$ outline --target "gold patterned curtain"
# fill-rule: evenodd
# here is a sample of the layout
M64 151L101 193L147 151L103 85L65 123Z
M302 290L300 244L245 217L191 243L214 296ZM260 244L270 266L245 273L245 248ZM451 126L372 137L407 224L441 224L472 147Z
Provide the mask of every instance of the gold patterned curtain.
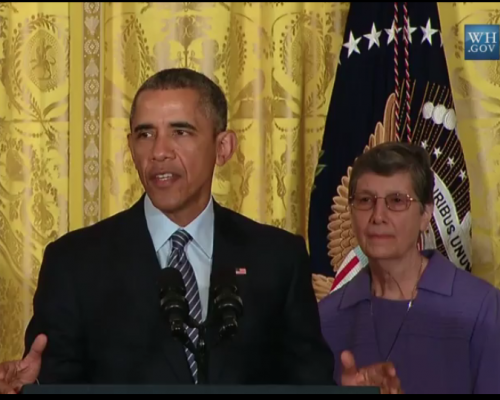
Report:
M472 263L473 273L500 288L500 121L500 61L464 61L464 27L469 24L500 24L500 3L481 3L439 3L442 34L458 122L457 129L463 148L469 174L472 224Z
M23 350L23 333L31 314L31 302L45 245L69 231L92 224L130 206L143 193L125 143L131 98L142 81L159 69L170 67L189 67L205 73L220 84L228 97L230 108L230 126L238 133L239 149L231 163L217 171L213 189L215 197L220 203L259 221L272 224L306 236L309 194L313 180L349 3L272 3L268 2L224 3L139 3L106 2L44 3L0 3L0 361L20 357Z

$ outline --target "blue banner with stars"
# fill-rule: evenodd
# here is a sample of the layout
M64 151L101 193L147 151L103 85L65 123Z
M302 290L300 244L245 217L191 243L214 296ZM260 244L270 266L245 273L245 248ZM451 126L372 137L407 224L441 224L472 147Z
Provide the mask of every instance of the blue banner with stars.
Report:
M352 2L345 29L344 40L327 119L314 189L311 195L309 239L313 273L335 278L333 289L341 287L366 265L366 260L353 235L347 203L347 191L350 169L355 159L367 149L383 142L392 140L409 141L420 145L429 151L436 180L435 199L435 211L431 229L422 236L421 243L422 248L437 248L461 269L471 270L471 233L469 184L464 157L456 129L456 118L441 35L437 3L386 3L382 2L364 3Z

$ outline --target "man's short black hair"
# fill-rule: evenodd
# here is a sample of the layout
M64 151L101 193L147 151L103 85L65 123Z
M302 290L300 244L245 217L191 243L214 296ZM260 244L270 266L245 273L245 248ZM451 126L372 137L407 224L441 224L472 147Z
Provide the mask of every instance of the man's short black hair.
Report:
M199 93L201 105L206 112L207 117L212 119L214 125L215 135L227 129L227 119L228 109L227 100L221 88L214 82L206 76L193 70L185 68L173 68L159 71L145 81L141 86L133 99L130 116L130 125L131 127L137 104L137 100L141 92L148 90L192 89Z

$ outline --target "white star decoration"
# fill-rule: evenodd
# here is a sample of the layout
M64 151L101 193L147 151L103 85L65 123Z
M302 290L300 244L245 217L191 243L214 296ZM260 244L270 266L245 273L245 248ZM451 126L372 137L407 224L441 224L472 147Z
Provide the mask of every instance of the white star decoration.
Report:
M408 17L408 23L409 39L409 43L412 43L412 34L418 29L415 27L411 27L410 17L409 19Z
M342 46L345 47L348 49L348 59L354 51L359 54L360 54L360 49L359 51L358 44L360 40L361 42L362 37L355 39L353 34L351 30L350 34L349 41Z
M465 180L467 176L465 171L463 170L461 170L460 175L459 175L462 181L464 181Z
M396 31L395 26L395 21L393 20L391 28L388 29L377 30L375 23L372 23L371 31L368 33L356 38L351 30L348 41L342 45L348 50L347 59L354 53L362 54L361 53L359 46L361 40L364 38L368 40L368 50L369 50L376 45L379 49L381 46L380 38L384 30L387 34L387 45L388 45L395 40ZM427 41L432 47L432 36L437 33L439 33L440 39L440 47L443 47L443 34L437 29L432 28L431 20L429 18L425 27L421 26L420 28L422 32L422 44ZM412 27L411 24L410 18L408 18L409 43L413 43L413 35L418 29L418 27ZM403 28L399 27L396 32L399 34ZM341 65L341 59L339 56L338 65ZM438 154L435 153L437 158L441 153L439 150Z
M390 29L385 29L386 32L388 36L388 39L387 44L390 44L395 38L395 22L394 20ZM402 28L398 28L397 31L398 34L400 32Z
M439 149L441 148L437 148L434 150L434 154L436 158L440 158L439 157L442 153L443 152Z
M375 24L373 23L371 31L371 32L372 33L363 35L365 38L369 40L368 50L369 49L370 50L375 43L379 48L380 46L380 41L379 39L382 32L383 31L377 31L376 28Z
M429 17L427 24L425 28L423 27L421 27L422 33L423 31L423 36L422 43L427 40L431 46L432 44L432 35L433 35L439 31L437 30L432 28L430 19Z
M453 158L451 157L449 157L447 163L450 168L452 168L454 166L455 162Z
M422 141L421 144L422 147L427 150L427 146L428 147L427 141Z

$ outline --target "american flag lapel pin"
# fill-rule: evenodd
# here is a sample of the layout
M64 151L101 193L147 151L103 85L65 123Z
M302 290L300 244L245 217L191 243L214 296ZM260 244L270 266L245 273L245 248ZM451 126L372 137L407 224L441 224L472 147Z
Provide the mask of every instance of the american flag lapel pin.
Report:
M247 269L245 268L236 268L236 275L246 275L247 273Z

